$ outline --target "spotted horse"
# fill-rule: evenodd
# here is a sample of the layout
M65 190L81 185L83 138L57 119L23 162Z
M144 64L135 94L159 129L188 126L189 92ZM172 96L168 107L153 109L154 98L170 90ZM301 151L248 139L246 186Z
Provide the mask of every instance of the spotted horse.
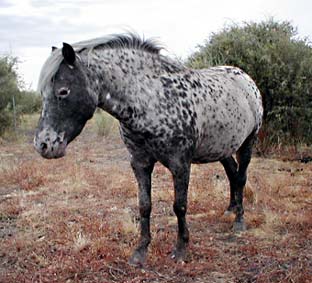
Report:
M171 257L178 261L185 261L189 239L189 233L186 220L187 206L187 197L191 164L221 161L230 183L230 203L227 211L237 214L233 225L234 230L244 230L243 189L246 183L246 171L251 158L252 147L261 124L263 112L261 95L253 80L240 69L228 66L214 67L201 70L193 70L161 54L161 47L152 40L144 40L134 34L117 34L81 42L70 45L64 42L62 48L54 48L41 70L38 87L43 99L43 108L34 140L35 149L45 158L58 158L64 156L67 145L81 132L88 119L92 117L97 107L106 111L119 120L121 136L131 156L131 163L139 188L140 238L137 246L129 260L132 265L144 265L151 239L150 226L151 200L151 176L155 162L159 161L172 173L174 185L174 200L173 209L177 217L178 227L177 242ZM232 157L236 152L236 160Z

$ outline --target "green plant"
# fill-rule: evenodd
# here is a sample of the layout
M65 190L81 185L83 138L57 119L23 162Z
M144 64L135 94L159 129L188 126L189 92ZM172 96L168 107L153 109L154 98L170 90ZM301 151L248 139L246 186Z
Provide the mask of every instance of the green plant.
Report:
M17 59L9 56L4 57L0 58L0 137L4 133L6 129L10 127L14 124L13 113L11 110L12 109L13 99L18 95L19 91L18 86L17 75L15 70Z
M116 129L117 122L116 121L112 116L105 112L101 111L97 111L95 114L95 120L97 133L99 136L106 137L110 135L114 129Z
M20 91L18 96L17 97L17 98L16 106L20 114L30 114L35 113L40 111L42 102L41 98L37 92L22 90L24 91Z
M18 62L18 58L9 56L0 57L0 137L7 131L12 132L16 132L17 128L21 121L21 115L33 113L38 112L41 107L41 98L36 92L28 90L24 90L16 70Z

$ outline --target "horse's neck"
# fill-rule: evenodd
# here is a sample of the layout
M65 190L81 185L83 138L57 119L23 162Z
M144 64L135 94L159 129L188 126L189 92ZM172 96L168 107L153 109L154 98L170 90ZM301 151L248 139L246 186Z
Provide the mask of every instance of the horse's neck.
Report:
M161 72L161 64L157 59L157 55L139 50L131 49L110 49L106 50L95 50L88 57L88 74L91 90L98 95L98 106L112 115L119 120L126 120L132 113L133 109L141 106L136 102L144 100L142 92L143 87L142 82L148 83L147 81Z

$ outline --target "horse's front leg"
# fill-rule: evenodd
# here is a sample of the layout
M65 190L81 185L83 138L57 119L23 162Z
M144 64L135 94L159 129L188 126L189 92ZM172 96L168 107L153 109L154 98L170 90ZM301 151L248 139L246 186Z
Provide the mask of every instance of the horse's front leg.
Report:
M173 176L175 196L174 197L174 203L173 208L175 213L177 217L178 226L178 230L177 241L175 249L172 254L172 258L176 261L186 261L187 257L187 251L189 240L189 232L187 226L186 218L187 206L187 197L189 181L190 171L190 166L189 162L177 167L175 165L174 168L169 168L171 171Z
M151 201L151 175L154 167L155 161L152 160L144 161L133 158L131 162L132 167L135 175L138 182L139 190L139 203L140 221L140 225L141 233L138 245L129 260L130 264L138 266L142 266L145 262L148 248L151 240L150 225Z

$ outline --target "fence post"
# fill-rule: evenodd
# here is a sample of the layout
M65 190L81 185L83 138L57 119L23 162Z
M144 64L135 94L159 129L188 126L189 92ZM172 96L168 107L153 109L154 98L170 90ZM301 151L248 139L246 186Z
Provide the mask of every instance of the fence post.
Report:
M15 99L14 95L12 96L13 108L14 123L14 130L15 134L17 134L17 130L16 119L16 108Z

